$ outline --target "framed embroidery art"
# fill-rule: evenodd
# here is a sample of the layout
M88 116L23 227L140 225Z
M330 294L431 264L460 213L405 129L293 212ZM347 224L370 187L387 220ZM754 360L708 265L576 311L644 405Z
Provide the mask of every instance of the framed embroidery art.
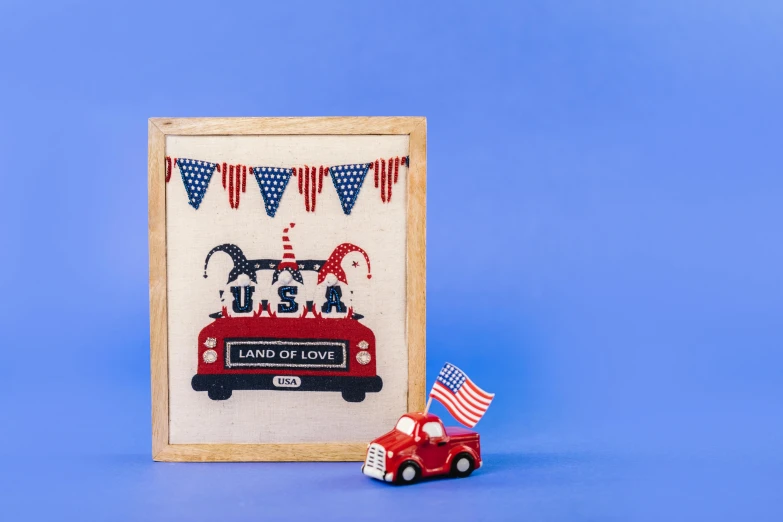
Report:
M406 412L424 407L426 122L423 117L370 118L154 118L149 121L149 224L153 459L165 461L363 460L367 442Z

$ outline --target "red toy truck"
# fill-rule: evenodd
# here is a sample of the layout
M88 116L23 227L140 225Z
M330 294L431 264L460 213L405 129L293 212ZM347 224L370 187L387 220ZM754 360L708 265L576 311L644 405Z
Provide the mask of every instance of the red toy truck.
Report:
M330 391L341 392L343 399L349 402L362 402L367 392L379 392L382 388L382 380L376 373L376 341L372 331L355 319L330 319L319 317L297 318L255 317L220 317L201 330L198 339L198 370L191 383L195 391L206 391L212 400L228 400L234 390Z
M459 477L466 477L481 465L479 434L462 428L452 427L445 428L437 415L414 412L402 415L393 430L369 443L365 462L362 467L362 472L366 475L379 480L401 484L410 484L426 477L449 474Z

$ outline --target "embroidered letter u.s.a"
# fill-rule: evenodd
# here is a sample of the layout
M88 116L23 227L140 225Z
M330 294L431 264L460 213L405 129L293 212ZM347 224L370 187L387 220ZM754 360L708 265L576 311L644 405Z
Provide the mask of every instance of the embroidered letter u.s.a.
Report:
M247 313L253 311L253 304L252 295L254 291L254 287L250 286L232 286L231 290L233 297L232 308L235 313ZM244 300L242 295L244 292Z
M283 302L278 304L278 313L293 313L297 311L299 306L294 297L297 293L297 287L293 286L281 286L278 290L278 295Z
M342 294L341 290L339 286L332 286L327 288L326 297L326 301L322 307L322 313L330 313L332 308L336 307L338 313L344 313L348 310L345 305L341 300Z

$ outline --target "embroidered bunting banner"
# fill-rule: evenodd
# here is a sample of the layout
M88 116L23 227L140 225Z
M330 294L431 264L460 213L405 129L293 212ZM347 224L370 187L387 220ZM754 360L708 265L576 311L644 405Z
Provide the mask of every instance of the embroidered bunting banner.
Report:
M322 193L324 178L330 175L344 213L350 216L369 170L374 170L374 186L379 190L381 201L386 204L392 201L393 185L398 183L400 167L408 167L410 163L408 156L378 159L373 162L332 166L309 166L288 168L280 167L248 167L242 164L214 163L193 159L173 158L166 156L165 161L165 181L169 182L174 164L179 168L190 204L194 209L198 209L204 197L212 176L215 170L222 173L222 184L228 195L229 204L232 209L238 209L241 193L246 192L246 181L248 168L255 177L263 199L267 215L274 218L285 190L292 176L297 177L298 192L303 198L306 212L316 212L317 195Z

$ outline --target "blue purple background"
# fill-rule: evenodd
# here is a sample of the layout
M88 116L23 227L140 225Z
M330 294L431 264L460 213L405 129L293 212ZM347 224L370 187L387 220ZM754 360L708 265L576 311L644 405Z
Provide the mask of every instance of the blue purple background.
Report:
M783 3L774 1L418 2L10 2L0 4L0 96L2 344L4 348L0 401L0 512L5 520L350 520L780 520L783 477L783 326L783 154ZM487 465L468 480L441 480L398 490L360 476L358 464L167 464L151 462L149 381L146 192L147 117L194 116L425 115L428 120L428 383L447 359L498 397L480 426Z

